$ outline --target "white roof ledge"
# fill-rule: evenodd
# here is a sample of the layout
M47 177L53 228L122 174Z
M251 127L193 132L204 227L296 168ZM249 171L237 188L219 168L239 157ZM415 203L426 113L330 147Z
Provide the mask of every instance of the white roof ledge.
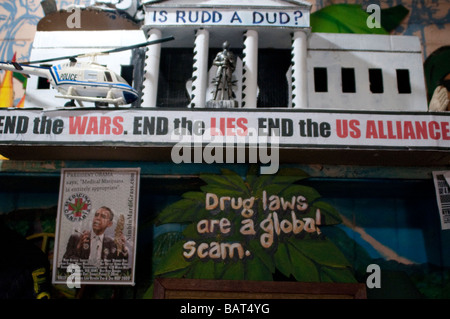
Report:
M304 7L311 7L311 4L309 2L300 0L268 0L188 0L184 1L170 0L143 0L141 4L154 7L199 7L197 8L224 7L231 8L235 7L258 8L275 8Z

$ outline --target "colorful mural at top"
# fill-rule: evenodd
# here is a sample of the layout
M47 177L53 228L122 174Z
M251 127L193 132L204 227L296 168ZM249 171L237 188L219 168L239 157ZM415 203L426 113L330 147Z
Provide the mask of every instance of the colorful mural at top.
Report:
M421 40L424 59L435 50L444 45L450 44L450 2L443 0L432 1L420 0L390 0L386 1L374 0L338 0L334 1L326 0L317 0L309 2L313 4L312 12L323 8L332 4L339 4L343 3L350 4L359 4L362 8L366 8L372 4L379 5L382 9L396 7L394 6L402 5L409 10L409 13L399 26L391 32L392 34L399 35L411 35L418 36Z
M0 3L0 61L11 61L15 55L17 61L25 61L29 59L37 23L44 15L41 5L40 0L5 0ZM19 77L18 81L14 81L14 100L13 105L16 106L20 103L24 93L23 83L23 79ZM78 5L85 5L89 3L89 0L76 0L72 1L64 0L57 0L58 8L65 8L69 5L73 4ZM1 78L5 77L5 72L1 72Z

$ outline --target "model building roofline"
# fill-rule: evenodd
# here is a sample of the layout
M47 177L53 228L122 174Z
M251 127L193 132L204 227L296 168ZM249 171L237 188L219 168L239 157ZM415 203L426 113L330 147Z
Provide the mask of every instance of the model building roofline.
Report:
M310 3L306 1L292 0L285 1L281 0L191 0L187 1L167 0L143 0L141 4L154 7L197 7L201 8L214 7L216 8L221 7L226 7L230 8L235 7L258 8L274 8L311 7Z

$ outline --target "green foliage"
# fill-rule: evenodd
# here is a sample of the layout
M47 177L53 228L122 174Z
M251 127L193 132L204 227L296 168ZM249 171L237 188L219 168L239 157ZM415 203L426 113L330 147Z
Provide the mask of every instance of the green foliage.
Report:
M312 28L312 32L339 33L375 34L389 34L383 27L379 28L370 28L367 24L367 19L369 18L369 14L360 5L354 4L337 4L333 5L330 5L312 13L310 17L310 23Z
M361 5L341 3L342 4L337 4L329 5L315 12L311 13L310 20L312 32L341 33L374 34L388 34L399 26L402 21L408 14L409 10L402 5L398 5L393 7L382 9L380 11L380 28L370 28L367 23L367 19L371 19L371 11L367 12L365 10Z
M405 7L402 5L398 5L393 7L387 8L381 10L381 22L380 20L381 25L387 32L391 32L399 26L403 19L405 19L408 14L409 14L409 10Z
M168 252L163 256L158 256L159 261L155 266L155 276L186 278L248 280L260 280L271 281L275 272L298 281L356 282L350 264L338 248L324 236L314 221L320 222L320 228L338 224L342 222L336 209L321 199L320 195L314 188L296 183L309 177L305 172L297 169L282 169L275 175L256 175L257 167L250 167L246 177L242 177L230 170L223 170L222 175L206 174L199 177L207 184L201 187L201 191L184 193L181 200L166 207L157 218L157 224L178 223L186 225L180 239L174 243L167 243L168 247L163 249ZM245 251L246 255L237 257L237 249L233 257L201 258L195 253L187 259L183 254L190 250L183 246L190 241L207 245L210 253L220 253L220 243L240 243ZM214 193L218 198L226 196L245 199L254 198L251 217L244 216L242 209L232 209L230 202L222 209L207 210L205 202L207 193ZM203 220L220 220L225 217L230 223L229 232L216 231L199 234L197 224ZM270 211L267 204L276 199L284 199L284 206L294 202L301 195L308 207L294 213L295 209L282 208ZM292 227L285 231L275 230L276 219L279 223L283 220L289 221ZM253 223L254 234L243 234L242 229L244 220ZM268 225L273 225L273 234L272 241L264 242L262 235L271 233ZM298 221L297 226L304 222L303 226L295 233L292 226L294 223L292 213ZM312 224L307 232L306 220L310 220ZM266 207L262 203L265 195ZM316 218L320 211L320 221Z

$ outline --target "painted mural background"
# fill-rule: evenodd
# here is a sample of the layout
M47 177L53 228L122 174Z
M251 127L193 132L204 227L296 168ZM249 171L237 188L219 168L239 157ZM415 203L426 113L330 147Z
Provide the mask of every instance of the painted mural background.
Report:
M257 168L250 167L245 178L230 170L223 170L221 175L213 174L202 174L199 178L208 184L201 187L201 191L193 191L183 194L182 199L166 207L157 217L157 225L180 223L184 228L179 240L168 248L165 234L156 238L155 271L156 276L183 278L250 280L259 280L272 281L277 273L287 279L305 282L356 282L349 263L340 251L322 232L322 228L328 228L341 222L338 212L326 202L314 188L295 183L309 177L305 172L295 169L283 169L274 175L257 175Z
M320 282L366 282L369 275L367 267L374 264L381 268L381 289L367 289L368 298L450 298L450 262L443 236L446 231L439 231L439 220L432 184L425 182L411 182L380 179L369 182L354 180L325 180L317 181L293 170L281 170L281 175L261 177L253 175L241 178L231 171L215 175L199 175L207 184L201 187L201 192L189 192L182 195L180 199L161 207L155 219L153 258L154 275L163 277L217 279L245 279L277 281L290 280ZM230 214L230 207L216 215L205 209L205 195L209 192L233 197L253 195L260 200L265 187L267 192L289 200L294 196L304 195L310 205L307 210L295 213L301 217L312 217L318 230L313 233L300 232L296 234L279 231L275 238L276 244L270 249L261 249L257 240L263 231L259 223L269 215L270 209L264 210L256 201L254 217L256 233L254 237L240 236L236 230L232 237L219 232L207 237L207 242L219 242L233 239L239 242L245 238L245 245L257 253L249 260L234 258L232 262L226 261L219 263L217 259L207 257L200 258L195 254L185 259L182 254L189 252L192 246L182 246L188 242L196 242L197 247L204 239L204 234L198 234L197 222L203 219L219 219ZM279 220L287 219L291 221L290 210L280 210ZM319 207L322 214L322 223L318 225L316 212ZM151 287L144 296L151 296ZM206 251L213 251L213 247L209 246Z
M377 179L365 180L355 175L353 179L307 179L303 182L319 192L328 204L335 208L342 221L338 226L320 228L350 264L355 278L360 282L365 282L367 276L366 267L370 264L379 264L382 270L382 290L369 290L369 297L432 298L450 298L450 261L448 241L448 232L440 230L434 190L431 180L405 180ZM120 293L126 297L151 297L150 287L155 271L162 268L155 263L165 256L172 245L182 239L183 227L175 221L156 228L154 222L162 211L183 198L176 190L177 185L173 185L173 192L162 193L149 186L153 182L152 178L145 180L143 190L148 188L155 193L143 191L144 197L141 193L137 271L137 290L130 291L123 287ZM441 46L450 45L450 2L446 0L331 1L327 0L312 1L312 12L331 4L344 3L356 3L365 6L375 3L384 8L402 4L410 11L407 16L392 34L415 35L419 37L422 44L424 59ZM5 187L2 191L1 217L24 237L37 233L54 233L58 183L57 178L45 186L46 179L40 179L39 183L29 185L19 193ZM5 0L0 3L0 60L11 60L15 54L18 61L28 59L37 23L44 16L39 0ZM18 104L24 92L22 82L14 79L14 103ZM58 0L58 9L71 4L81 5L88 4L90 0ZM41 208L25 207L17 202L38 203ZM74 291L63 291L60 295L72 297ZM107 288L106 296L111 296L111 288ZM1 80L6 75L2 71ZM104 292L92 292L98 295Z
M178 168L184 177L155 177L154 173L144 173L141 178L136 269L136 287L120 287L92 286L85 290L82 298L151 298L154 276L172 277L245 279L283 281L287 280L367 283L367 265L376 264L381 268L381 288L367 289L368 298L450 298L450 278L449 231L441 230L434 186L432 179L389 178L389 174L380 170L371 170L370 175L356 169L355 174L343 174L344 168L323 169L321 177L317 175L313 167L308 168L308 174L298 175L298 167L286 167L281 170L286 175L268 176L261 179L254 175L249 178L249 167L243 166L224 171L215 166L199 169L200 173L187 176L188 168ZM263 249L260 241L265 232L257 226L269 215L261 212L253 215L256 234L242 235L241 222L246 219L241 210L226 210L212 214L213 210L205 210L205 193L248 199L253 191L260 194L264 188L271 195L277 194L289 201L295 196L302 195L309 200L310 207L321 208L321 225L317 226L317 209L296 212L296 217L314 219L315 231L309 232L303 230L294 236L287 222L279 236L274 236L274 243L266 242L267 249ZM0 220L25 238L37 234L54 234L58 195L59 175L55 173L46 177L25 177L26 187L11 183L3 185L0 194L2 201ZM189 254L192 245L183 250L183 245L192 240L198 244L216 242L239 242L252 254L241 259L235 256L224 263L192 255L190 260L183 258L183 251ZM198 234L196 227L199 221L225 218L230 221L229 229L235 231L230 234L216 230L216 234ZM59 284L52 292L53 298L73 298L78 292ZM293 220L289 210L280 210L277 220ZM52 257L52 241L48 242L47 251L50 261ZM210 244L208 250L214 257L221 258L213 248ZM266 220L265 228L270 230L270 222ZM261 204L260 197L255 202L255 207ZM301 197L296 204L305 202Z

